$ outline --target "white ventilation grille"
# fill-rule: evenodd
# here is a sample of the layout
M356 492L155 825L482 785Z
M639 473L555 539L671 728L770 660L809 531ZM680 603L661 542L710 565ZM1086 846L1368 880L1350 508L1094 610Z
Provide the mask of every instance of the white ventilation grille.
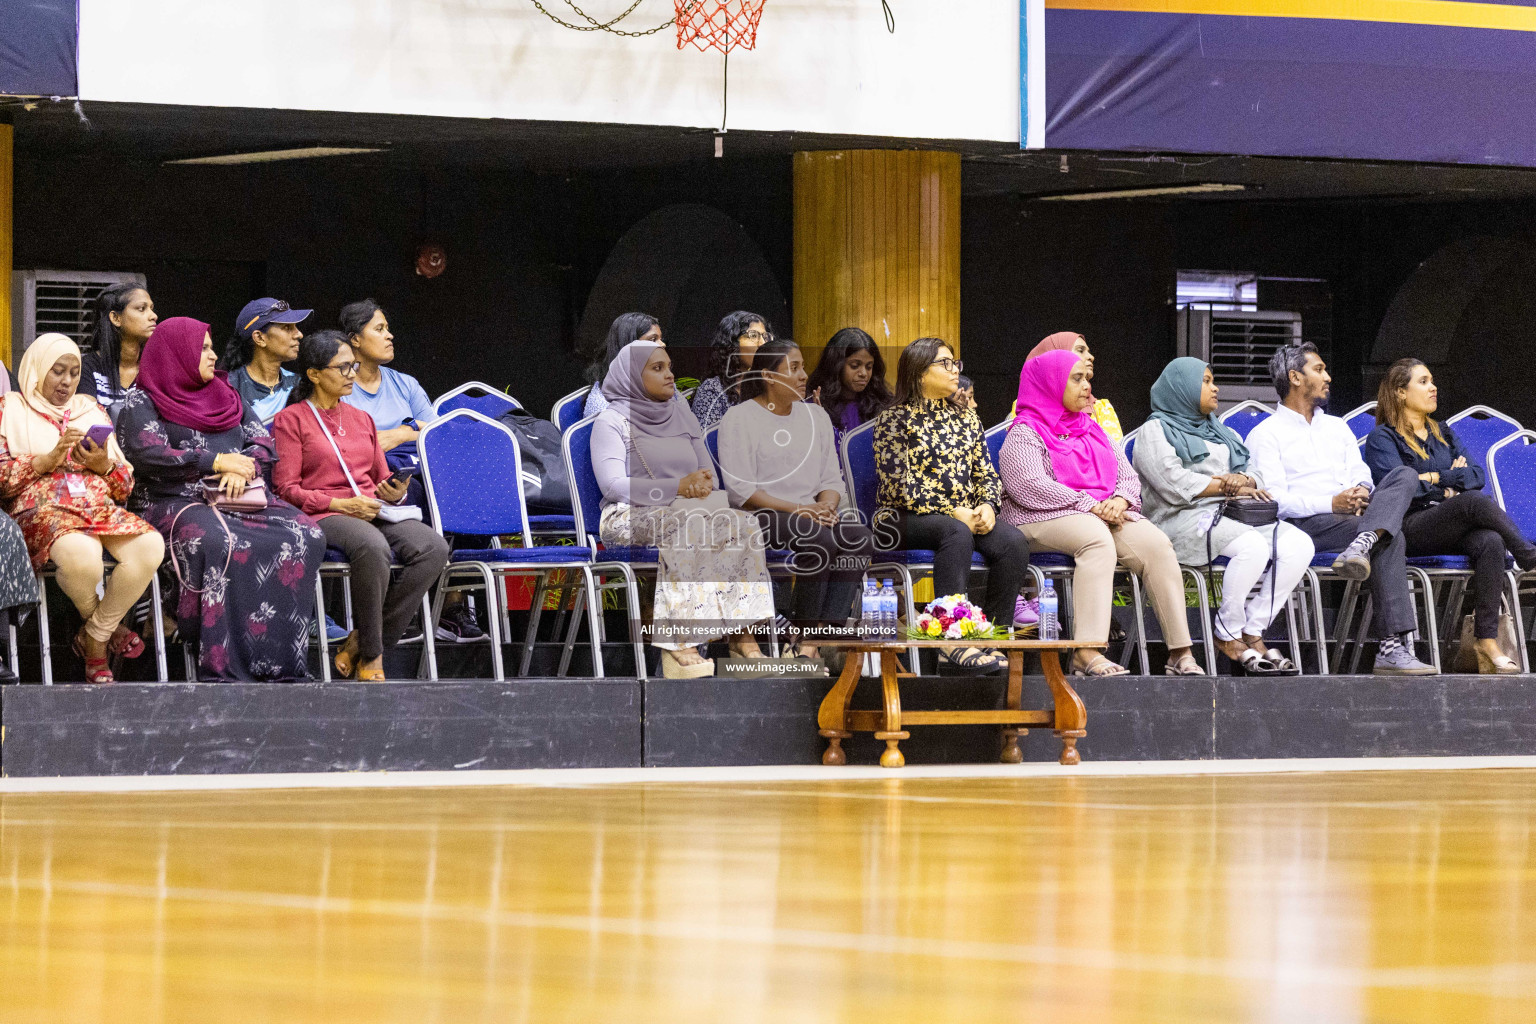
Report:
M38 271L18 271L13 274L13 358L17 357L38 335L53 332L64 334L88 351L95 321L94 302L105 288L124 283L146 284L143 274L123 272Z
M1243 400L1276 401L1276 397L1268 368L1270 358L1277 349L1302 341L1302 319L1299 313L1287 311L1216 311L1191 307L1180 310L1178 316L1178 353L1203 359L1211 365L1215 381L1221 389L1221 405L1225 407Z

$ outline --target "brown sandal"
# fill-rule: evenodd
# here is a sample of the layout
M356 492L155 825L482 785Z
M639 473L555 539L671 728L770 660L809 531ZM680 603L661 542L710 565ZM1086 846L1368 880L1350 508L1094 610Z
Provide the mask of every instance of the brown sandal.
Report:
M342 678L351 678L354 670L357 666L359 651L359 636L355 630L348 634L341 648L336 654L333 662L336 673Z

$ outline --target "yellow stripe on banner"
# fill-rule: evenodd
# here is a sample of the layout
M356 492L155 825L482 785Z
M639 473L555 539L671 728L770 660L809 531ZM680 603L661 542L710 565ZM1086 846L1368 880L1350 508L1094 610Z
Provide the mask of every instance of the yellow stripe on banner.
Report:
M1045 0L1045 8L1052 9L1261 17L1273 17L1380 22L1519 31L1536 31L1536 8L1512 5L1444 0Z

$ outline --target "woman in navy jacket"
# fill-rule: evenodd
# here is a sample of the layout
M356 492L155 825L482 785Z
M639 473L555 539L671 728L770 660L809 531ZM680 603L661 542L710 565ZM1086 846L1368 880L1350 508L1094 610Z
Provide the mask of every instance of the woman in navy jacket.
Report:
M1536 549L1486 490L1485 470L1470 458L1453 432L1430 417L1437 407L1437 391L1430 372L1420 360L1400 359L1389 368L1378 389L1377 425L1365 441L1363 456L1378 483L1395 467L1408 465L1420 474L1419 491L1402 523L1408 556L1465 554L1472 562L1475 604L1474 629L1479 672L1517 673L1520 667L1498 647L1498 620L1508 551L1522 569L1536 568Z

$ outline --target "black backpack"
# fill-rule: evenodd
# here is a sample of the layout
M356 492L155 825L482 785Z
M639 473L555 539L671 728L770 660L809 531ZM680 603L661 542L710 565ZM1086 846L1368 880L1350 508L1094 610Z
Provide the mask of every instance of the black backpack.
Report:
M571 490L562 456L561 432L553 423L520 410L512 410L501 415L498 420L510 428L518 441L521 456L524 490L530 514L570 514L572 510Z

